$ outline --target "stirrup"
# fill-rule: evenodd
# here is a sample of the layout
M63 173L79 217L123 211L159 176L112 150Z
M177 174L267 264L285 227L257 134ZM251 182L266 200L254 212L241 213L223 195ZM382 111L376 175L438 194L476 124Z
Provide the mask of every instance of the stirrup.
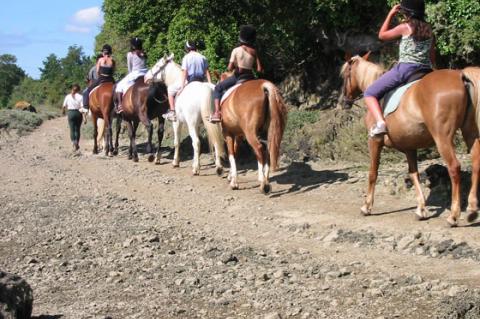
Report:
M162 115L163 118L173 122L177 121L176 115L175 111L169 110L170 111Z
M209 122L214 123L218 123L222 121L221 115L220 113L216 116L215 117L215 112L214 114L210 114L209 118L208 119Z
M385 123L383 122L379 123L377 123L371 127L369 133L369 137L374 137L382 135L387 133L387 128Z

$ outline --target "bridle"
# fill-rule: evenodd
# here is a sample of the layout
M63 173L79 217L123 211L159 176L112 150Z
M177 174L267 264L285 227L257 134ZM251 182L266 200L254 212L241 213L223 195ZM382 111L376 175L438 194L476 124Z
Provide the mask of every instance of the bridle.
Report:
M165 61L164 65L162 65L154 74L152 71L152 79L153 81L160 72L160 82L164 82L165 80L166 75L165 72L167 65L174 59L167 58Z
M342 92L344 101L347 105L351 106L353 105L361 107L360 105L355 102L363 98L363 93L360 94L360 95L353 99L349 99L346 94L348 85L351 84L351 72L353 61L352 59L347 62L347 65L348 63L346 70L345 68L344 77Z

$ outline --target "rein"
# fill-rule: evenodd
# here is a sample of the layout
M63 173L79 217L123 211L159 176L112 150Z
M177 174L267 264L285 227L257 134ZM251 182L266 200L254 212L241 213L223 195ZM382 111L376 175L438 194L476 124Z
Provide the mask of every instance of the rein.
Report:
M347 69L345 71L345 77L344 84L342 89L342 93L344 98L345 103L349 105L354 105L359 107L363 107L357 103L355 102L363 98L363 93L362 93L354 99L350 99L346 97L347 87L347 85L351 83L351 67L352 69L351 60L350 62L349 60Z

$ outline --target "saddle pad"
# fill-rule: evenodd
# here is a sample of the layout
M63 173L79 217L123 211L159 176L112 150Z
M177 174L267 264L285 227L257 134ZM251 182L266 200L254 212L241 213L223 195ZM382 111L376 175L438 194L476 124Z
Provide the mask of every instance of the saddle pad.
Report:
M94 92L101 86L99 85L96 86L96 87L92 89L93 90L89 93L89 97L91 97Z
M240 82L242 83L238 83L228 89L223 95L220 102L220 105L223 104L223 103L235 89L242 85L245 82Z
M390 114L394 112L398 107L401 100L401 99L407 90L414 84L420 80L416 80L400 87L396 89L390 97L384 101L384 112L383 112L385 117Z

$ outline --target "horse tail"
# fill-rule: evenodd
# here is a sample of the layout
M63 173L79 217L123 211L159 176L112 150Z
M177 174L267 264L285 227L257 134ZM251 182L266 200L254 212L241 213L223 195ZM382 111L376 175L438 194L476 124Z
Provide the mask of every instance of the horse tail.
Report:
M225 158L226 154L222 129L220 124L216 124L212 123L208 120L212 112L213 102L213 90L214 86L210 84L205 83L204 85L208 90L208 94L205 94L201 103L201 117L207 132L210 149L212 151L214 146L216 151L221 158Z
M102 142L103 138L105 129L105 122L103 119L99 118L97 118L97 133L98 131L97 140L97 144L102 145L103 141Z
M263 82L262 87L268 99L268 112L269 116L268 129L268 146L271 168L274 170L278 169L278 161L280 153L280 145L286 125L288 111L281 95L276 86L270 82Z
M470 98L475 115L475 119L477 127L480 132L480 67L468 67L464 69L463 68L462 72L467 89L468 94Z

